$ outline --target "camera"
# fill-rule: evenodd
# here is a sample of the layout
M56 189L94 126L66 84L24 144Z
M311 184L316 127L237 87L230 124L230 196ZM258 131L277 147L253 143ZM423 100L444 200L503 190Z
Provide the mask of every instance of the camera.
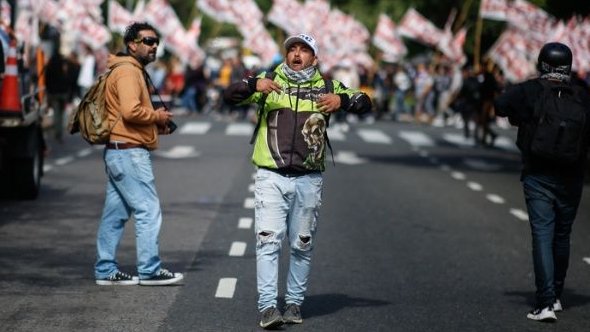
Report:
M170 120L167 124L168 129L169 127L169 134L171 134L177 129L177 125L172 121Z

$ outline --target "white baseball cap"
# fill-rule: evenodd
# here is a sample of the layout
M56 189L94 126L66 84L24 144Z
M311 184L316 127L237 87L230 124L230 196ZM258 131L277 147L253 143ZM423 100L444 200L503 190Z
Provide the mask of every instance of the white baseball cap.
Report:
M291 36L286 39L284 43L284 48L288 51L291 46L295 43L299 42L304 44L310 47L314 53L315 56L317 56L319 50L315 39L311 36L302 33L302 34Z

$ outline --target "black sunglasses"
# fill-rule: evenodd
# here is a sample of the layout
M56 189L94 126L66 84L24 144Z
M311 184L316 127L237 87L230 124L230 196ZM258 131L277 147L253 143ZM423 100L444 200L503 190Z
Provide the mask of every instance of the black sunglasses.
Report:
M144 37L141 39L137 39L133 42L138 43L142 43L148 46L152 46L155 44L159 45L159 38L157 37Z

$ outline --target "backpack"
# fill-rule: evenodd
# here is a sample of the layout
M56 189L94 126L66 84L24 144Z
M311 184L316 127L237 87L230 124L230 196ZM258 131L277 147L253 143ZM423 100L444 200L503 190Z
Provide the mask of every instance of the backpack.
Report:
M120 113L114 124L109 127L107 116L105 92L106 92L106 80L116 67L124 64L120 63L114 65L110 70L100 75L94 83L83 97L71 118L68 127L71 135L80 132L81 136L90 144L104 144L108 143L111 132L116 123L120 120L122 115Z
M574 86L552 83L545 80L539 80L543 90L535 104L532 120L525 128L524 132L518 134L517 145L522 151L527 152L531 155L562 164L574 163L585 155L588 145L588 137L587 110L578 97L578 92Z

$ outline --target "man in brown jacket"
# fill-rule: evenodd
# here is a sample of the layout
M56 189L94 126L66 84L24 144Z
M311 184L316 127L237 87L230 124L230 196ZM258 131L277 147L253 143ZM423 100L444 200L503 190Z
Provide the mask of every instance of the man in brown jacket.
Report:
M184 278L181 273L173 273L161 267L158 244L159 233L162 220L160 204L156 189L150 156L150 151L158 147L159 134L168 134L171 115L164 107L154 109L151 102L144 66L155 60L159 38L154 28L146 23L134 23L127 27L124 37L127 52L109 56L108 67L112 72L106 83L106 102L109 120L113 127L104 155L105 167L108 179L104 209L97 236L97 260L95 266L95 276L97 285L142 285L149 286L173 284ZM136 236L138 277L119 270L116 255L117 248L123 234L125 224L132 214L135 220Z

